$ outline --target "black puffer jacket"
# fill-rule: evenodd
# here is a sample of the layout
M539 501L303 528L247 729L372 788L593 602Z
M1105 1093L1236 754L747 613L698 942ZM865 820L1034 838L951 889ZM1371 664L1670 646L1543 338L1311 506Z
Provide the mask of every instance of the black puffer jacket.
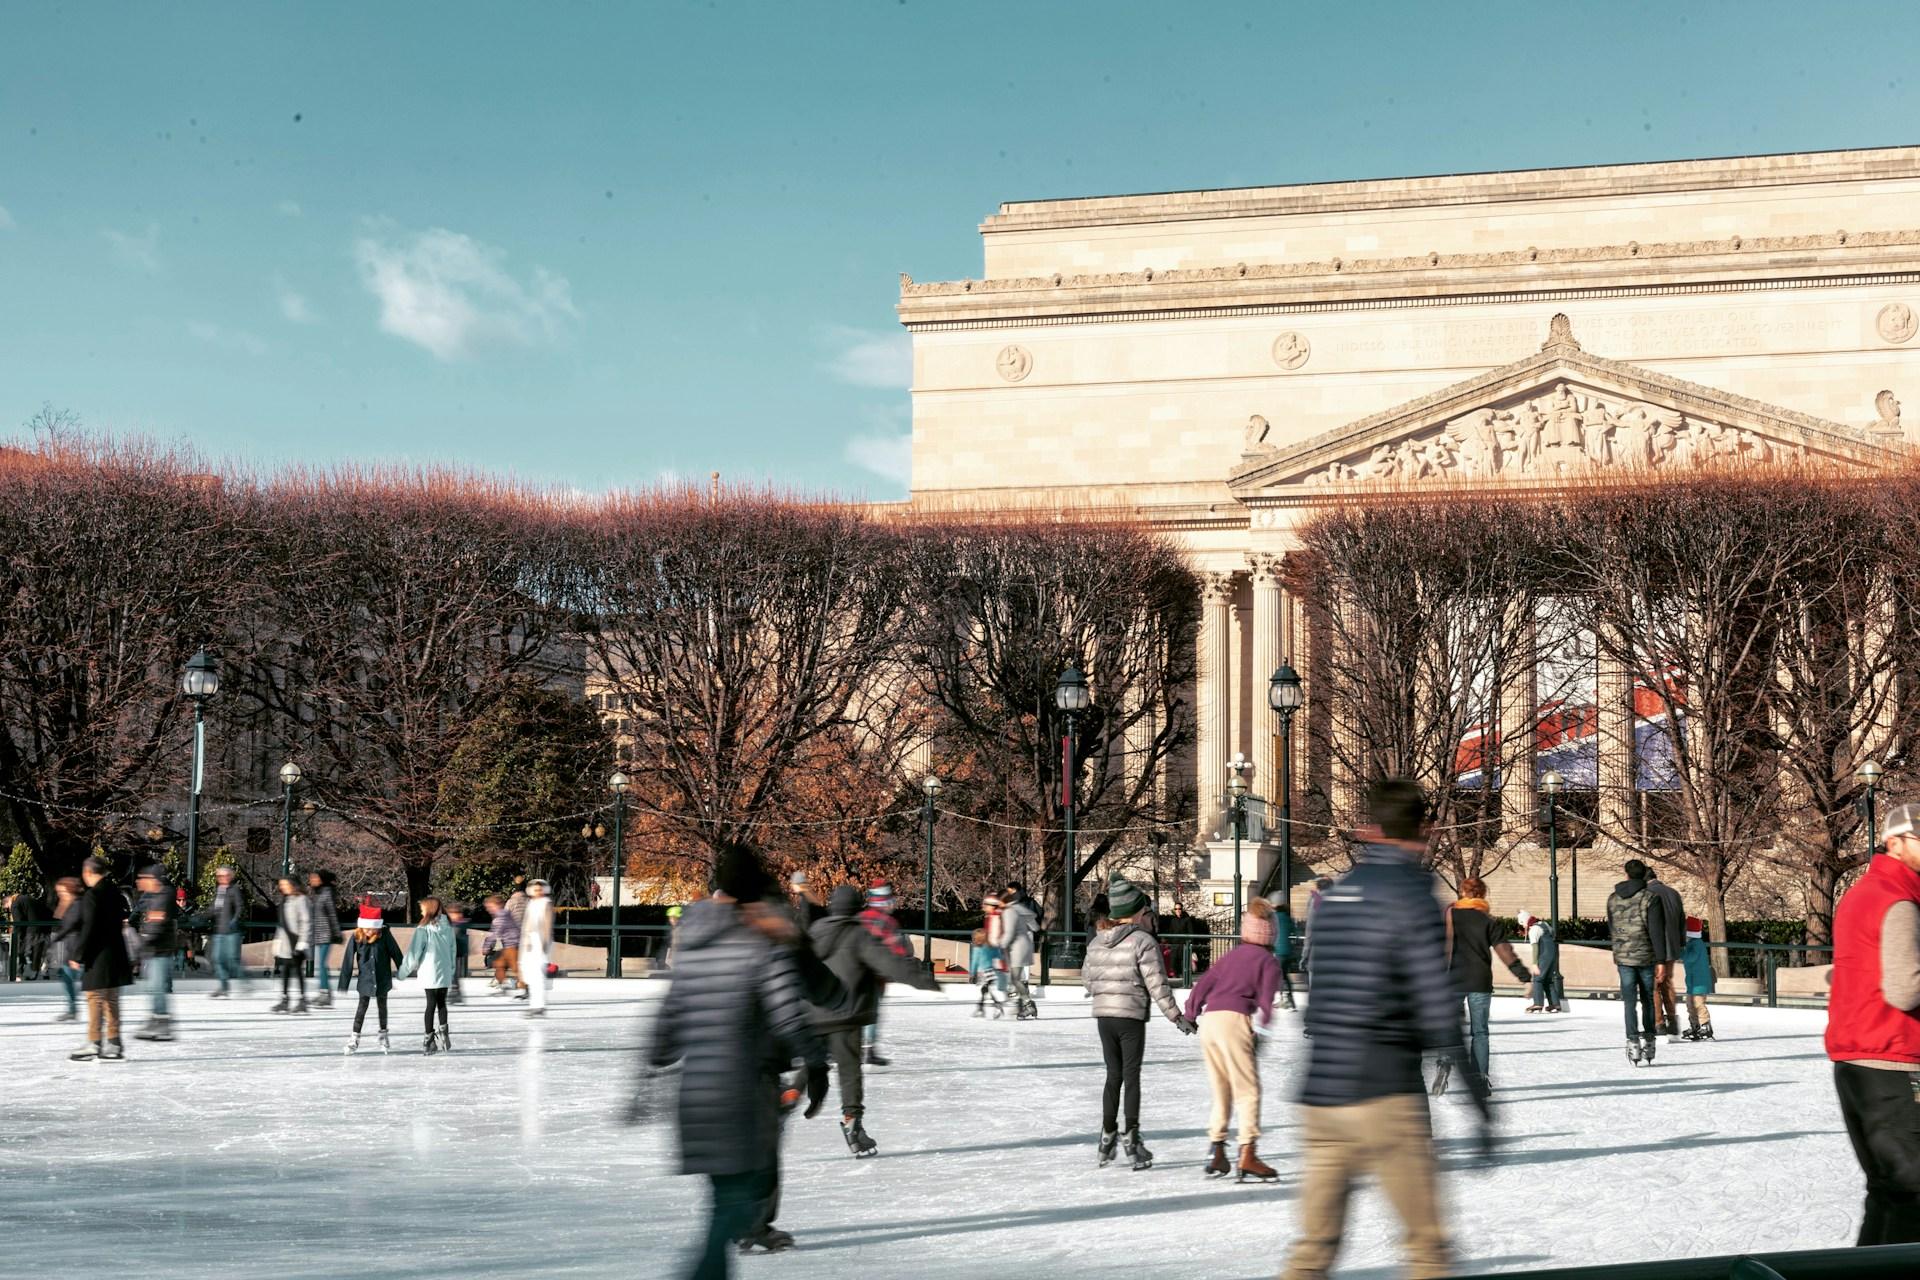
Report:
M779 1139L778 1070L798 1057L810 1066L825 1065L824 1047L812 1028L791 954L745 924L734 904L705 899L686 908L679 927L672 984L655 1023L649 1060L656 1068L681 1063L678 1120L683 1174L736 1174L769 1168L776 1162Z
M132 965L126 949L124 929L128 916L126 900L120 891L103 879L86 890L75 909L81 915L73 959L83 967L82 988L90 992L124 987L132 982Z
M158 890L140 893L134 911L134 922L144 957L171 955L177 948L177 900L172 890L163 884Z
M810 934L814 952L845 990L844 998L832 1005L815 1005L811 1011L814 1024L822 1033L870 1025L875 1022L882 989L885 981L902 982L922 990L938 991L938 983L917 961L898 956L868 930L858 916L862 903L860 891L852 886L840 886L831 896L828 916L815 923Z
M1449 975L1445 928L1432 876L1421 867L1416 852L1398 845L1362 844L1360 863L1323 895L1314 913L1312 986L1306 1017L1311 1052L1301 1099L1308 1106L1342 1106L1387 1096L1423 1093L1422 1058L1425 1052L1457 1051L1461 1045L1458 998Z

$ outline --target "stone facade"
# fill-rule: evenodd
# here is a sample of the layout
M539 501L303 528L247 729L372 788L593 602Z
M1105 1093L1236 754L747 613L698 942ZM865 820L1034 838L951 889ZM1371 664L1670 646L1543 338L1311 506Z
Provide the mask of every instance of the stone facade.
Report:
M1588 470L1731 467L1801 457L1869 469L1909 442L1900 407L1920 370L1920 147L1006 204L981 225L986 269L981 279L923 284L903 275L898 313L913 339L913 499L916 506L1107 509L1152 522L1184 544L1205 586L1196 777L1202 798L1219 794L1233 753L1255 761L1259 791L1281 765L1264 699L1265 664L1287 658L1310 679L1325 638L1277 574L1303 512L1383 483L1443 483L1530 490ZM1295 750L1295 780L1332 797L1335 820L1354 798L1334 769ZM1544 906L1531 856L1518 858L1495 897ZM1756 883L1751 910L1798 911ZM1612 860L1593 870L1594 893L1617 875Z

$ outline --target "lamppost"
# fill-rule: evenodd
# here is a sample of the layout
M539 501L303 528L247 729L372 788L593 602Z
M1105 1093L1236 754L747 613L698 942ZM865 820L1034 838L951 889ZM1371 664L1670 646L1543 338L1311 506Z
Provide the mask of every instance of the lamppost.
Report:
M193 703L193 751L189 803L186 878L189 886L197 884L198 872L197 853L199 798L203 788L205 743L203 711L205 702L217 694L219 687L219 673L216 661L203 648L190 658L183 669L182 692Z
M1236 936L1241 926L1243 892L1241 860L1241 843L1245 833L1245 809L1249 786L1245 776L1253 766L1240 753L1236 753L1227 766L1229 777L1227 784L1234 844L1234 898L1233 925Z
M1082 962L1075 932L1073 915L1074 893L1074 874L1076 867L1075 816L1076 734L1078 718L1089 709L1091 701L1090 690L1083 674L1072 664L1061 673L1056 686L1056 707L1064 715L1066 730L1064 739L1061 793L1065 819L1065 851L1063 881L1063 940L1056 954L1056 962L1060 968L1078 968Z
M1269 685L1269 706L1281 716L1282 752L1279 771L1279 818L1281 845L1280 888L1286 902L1290 902L1292 879L1291 788L1292 763L1291 726L1294 714L1304 706L1305 694L1301 677L1288 663L1284 662L1272 675Z
M287 761L281 768L278 775L283 787L283 845L282 878L290 878L292 874L291 853L292 831L292 800L294 789L302 781L303 771L295 761Z
M930 773L923 779L925 847L925 870L923 920L923 958L930 971L934 968L931 948L931 908L933 897L933 872L935 805L941 786L940 778Z
M1883 767L1876 761L1869 759L1859 767L1858 776L1866 785L1866 794L1862 802L1868 826L1868 840L1867 847L1869 861L1874 854L1877 844L1877 788L1884 771Z
M624 794L630 783L629 776L617 770L609 777L608 784L614 795L614 810L612 856L611 933L609 952L609 977L616 978L623 976L621 962L620 911L621 886L624 870L624 847L623 840Z
M1557 931L1560 926L1558 890L1557 841L1557 801L1565 786L1563 777L1557 771L1548 770L1540 778L1540 787L1546 798L1545 808L1547 829L1549 837L1550 865L1549 885L1550 901L1550 917L1553 928Z

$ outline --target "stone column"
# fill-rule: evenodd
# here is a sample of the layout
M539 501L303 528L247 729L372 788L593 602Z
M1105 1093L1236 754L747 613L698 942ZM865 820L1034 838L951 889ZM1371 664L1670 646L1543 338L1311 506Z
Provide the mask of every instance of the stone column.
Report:
M1251 731L1249 757L1255 764L1254 787L1276 810L1280 791L1280 753L1278 747L1279 718L1269 705L1268 684L1283 655L1285 598L1280 584L1278 557L1264 555L1252 557L1253 631L1251 641L1251 675L1248 705Z
M1365 784L1362 737L1356 708L1335 694L1339 679L1330 679L1322 683L1323 697L1328 704L1331 751L1331 824L1349 831L1362 819ZM1361 612L1349 596L1341 592L1331 604L1337 616L1329 633L1332 651L1328 662L1344 664L1350 673L1361 669L1355 649L1363 641Z
M1509 641L1507 669L1502 675L1498 690L1500 748L1497 759L1501 778L1501 829L1505 839L1525 838L1533 830L1538 806L1537 751L1537 717L1538 705L1536 631L1531 599L1511 605L1504 625Z
M1598 792L1598 815L1603 837L1611 836L1617 841L1635 830L1637 817L1635 782L1633 680L1627 664L1614 655L1617 639L1603 636L1598 646L1596 773Z
M1234 578L1228 573L1206 573L1201 580L1202 609L1196 687L1197 734L1196 769L1196 808L1203 839L1211 836L1213 819L1218 816L1225 785L1225 766L1231 753L1227 743L1231 725L1230 702L1232 689L1231 634Z

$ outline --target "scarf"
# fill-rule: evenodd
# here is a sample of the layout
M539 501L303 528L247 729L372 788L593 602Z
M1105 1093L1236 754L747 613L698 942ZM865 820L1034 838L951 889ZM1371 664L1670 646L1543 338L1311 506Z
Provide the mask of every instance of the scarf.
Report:
M1488 902L1484 899L1474 898L1460 898L1453 904L1456 908L1476 910L1490 914Z

